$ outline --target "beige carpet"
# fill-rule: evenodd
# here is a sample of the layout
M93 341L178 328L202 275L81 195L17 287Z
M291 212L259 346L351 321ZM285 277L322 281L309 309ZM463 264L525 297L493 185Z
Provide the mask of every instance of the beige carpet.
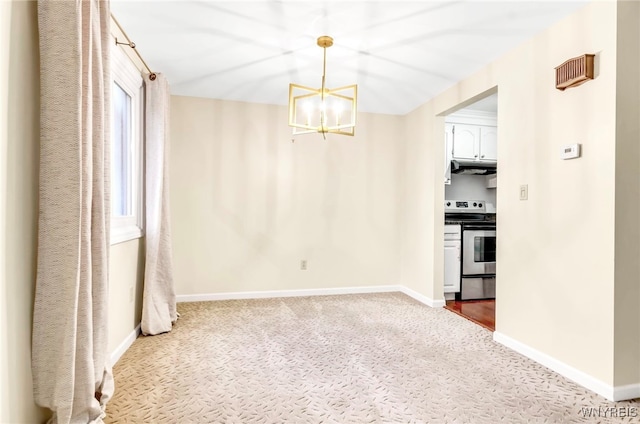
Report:
M107 409L106 423L503 423L638 422L638 418L610 418L614 407L632 416L634 409L640 416L640 402L609 402L528 359L492 341L492 333L447 310L429 308L400 293L186 303L179 304L180 318L170 334L138 338L115 366L116 392ZM584 418L582 407L600 413L601 418Z

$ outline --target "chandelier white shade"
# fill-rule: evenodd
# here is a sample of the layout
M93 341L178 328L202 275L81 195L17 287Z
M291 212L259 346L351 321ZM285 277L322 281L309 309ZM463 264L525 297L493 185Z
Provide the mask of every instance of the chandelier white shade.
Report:
M333 44L333 39L328 36L320 36L317 41L318 46L322 47L324 55L322 81L320 88L313 88L291 83L289 87L289 124L293 129L293 135L312 133L331 133L354 136L355 131L357 108L357 85L355 84L332 89L325 87L326 73L326 49Z

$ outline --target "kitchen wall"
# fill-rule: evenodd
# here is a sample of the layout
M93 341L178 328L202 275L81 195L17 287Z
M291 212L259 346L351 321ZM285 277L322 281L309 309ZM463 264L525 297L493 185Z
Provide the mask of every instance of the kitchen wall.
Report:
M445 200L452 200L460 199L467 200L484 200L487 204L487 212L491 212L489 205L492 205L492 210L495 211L497 188L487 188L487 183L486 176L482 175L471 175L451 174L451 184L445 186Z
M328 135L325 142L320 134L299 135L293 143L285 107L187 97L173 96L171 106L171 219L177 294L194 295L285 290L324 289L352 287L376 287L397 284L399 276L401 199L402 191L398 182L402 173L400 149L404 137L402 117L360 113L356 136L350 137ZM307 260L307 270L300 270L301 260Z
M498 224L496 337L513 347L520 348L569 372L583 383L613 395L613 385L639 384L637 350L639 337L637 312L621 300L627 294L637 303L637 247L627 255L617 256L616 252L631 242L637 244L637 180L628 190L635 192L630 201L616 199L618 185L638 170L637 146L632 146L634 127L616 120L637 119L637 98L633 93L625 101L633 107L619 115L622 104L616 104L616 91L637 85L638 72L616 73L619 51L615 32L625 19L618 15L618 6L633 7L623 2L592 2L578 12L523 44L473 76L457 84L406 118L423 123L413 127L407 139L407 175L419 175L421 169L436 169L436 173L442 174L441 147L443 137L430 127L441 125L431 117L450 113L498 89L498 181L497 202ZM422 214L423 204L406 203L405 252L418 246L426 249L407 258L402 279L406 285L424 281L435 290L440 276L439 263L432 269L420 267L416 261L442 248L440 243L442 228L437 225L431 239L431 222L417 217L443 214L437 186L427 178L410 182L408 190L433 203L434 213ZM579 87L561 91L554 88L554 68L568 59L585 53L597 53L596 78ZM623 240L616 226L616 215L624 213L617 208L628 203L636 219L628 240ZM583 153L580 159L564 161L558 157L563 143L582 143ZM518 200L520 184L529 184L529 201ZM631 45L633 67L637 65L637 44ZM616 156L617 147L634 154L630 157ZM616 134L626 128L629 132L626 137L618 139ZM634 14L623 27L632 32L630 22L638 16ZM415 134L433 134L426 140ZM420 153L419 159L409 158L415 151Z

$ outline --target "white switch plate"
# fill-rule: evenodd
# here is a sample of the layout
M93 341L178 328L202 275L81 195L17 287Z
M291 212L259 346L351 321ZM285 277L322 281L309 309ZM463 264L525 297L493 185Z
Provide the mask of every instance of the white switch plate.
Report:
M561 153L561 159L566 160L580 157L581 151L581 145L576 143L574 144L570 144L562 146Z
M520 200L528 200L528 185L526 184L520 186Z

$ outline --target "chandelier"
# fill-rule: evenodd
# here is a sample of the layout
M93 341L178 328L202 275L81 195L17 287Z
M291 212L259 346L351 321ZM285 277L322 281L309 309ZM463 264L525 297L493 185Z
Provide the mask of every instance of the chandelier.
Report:
M289 84L289 126L293 127L293 135L313 133L321 133L326 140L326 133L332 133L353 136L355 131L357 106L357 85L355 84L334 89L327 88L325 84L326 76L326 48L333 46L333 39L329 36L320 36L317 40L317 45L323 49L323 62L322 83L319 89L293 84Z

